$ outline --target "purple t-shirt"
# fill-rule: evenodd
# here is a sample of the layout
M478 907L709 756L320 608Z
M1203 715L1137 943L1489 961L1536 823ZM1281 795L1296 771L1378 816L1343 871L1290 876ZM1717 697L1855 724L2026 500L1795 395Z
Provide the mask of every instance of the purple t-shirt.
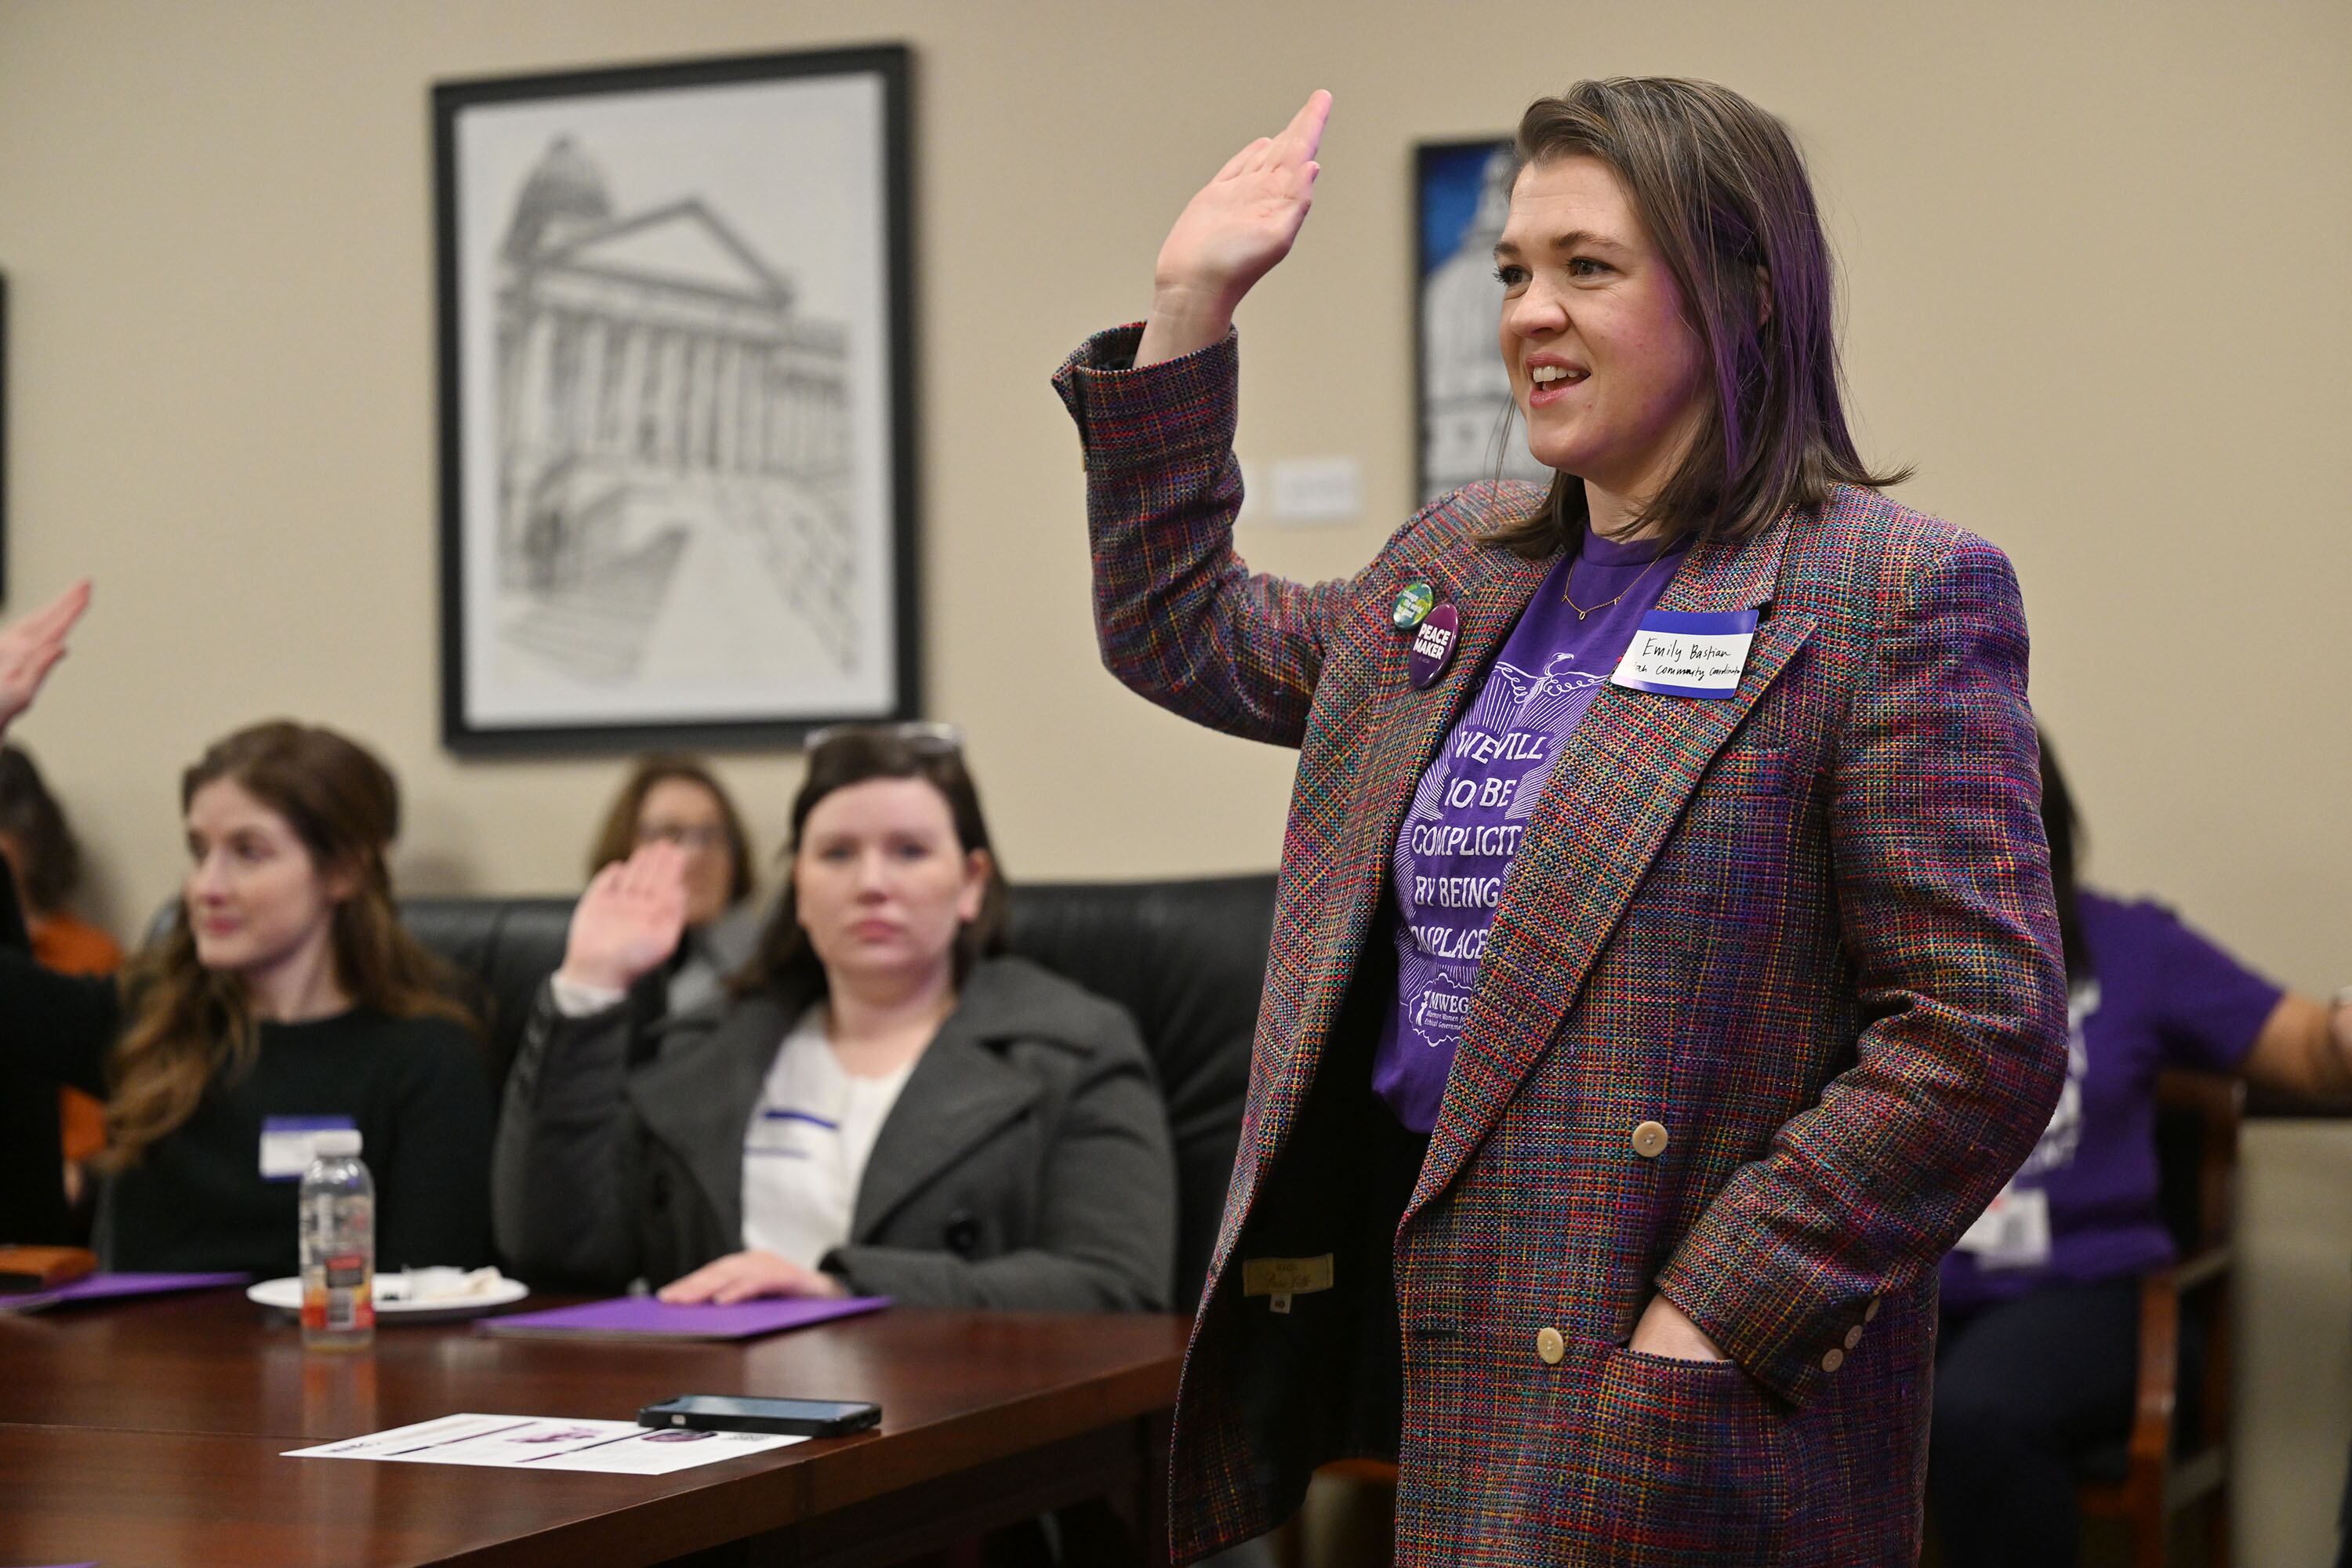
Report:
M1487 679L1421 779L1395 844L1392 861L1399 970L1398 1004L1384 1023L1373 1066L1373 1088L1408 1130L1426 1133L1434 1126L1496 904L1560 747L1612 672L1682 559L1683 546L1661 555L1658 541L1615 542L1588 533L1581 552L1552 568L1496 656ZM1591 612L1581 617L1567 595Z
M2172 1262L2175 1250L2158 1211L2154 1081L2160 1068L2176 1067L2222 1074L2235 1074L2281 996L2281 988L2253 973L2158 904L2121 902L2085 891L2078 894L2079 921L2093 975L2075 984L2069 1003L2066 1084L2048 1128L2011 1184L2013 1190L2038 1189L2047 1196L2050 1253L2042 1265L1990 1267L1965 1250L1947 1256L1941 1274L1945 1306L1961 1310L2021 1295L2048 1282L2090 1283L2143 1273Z

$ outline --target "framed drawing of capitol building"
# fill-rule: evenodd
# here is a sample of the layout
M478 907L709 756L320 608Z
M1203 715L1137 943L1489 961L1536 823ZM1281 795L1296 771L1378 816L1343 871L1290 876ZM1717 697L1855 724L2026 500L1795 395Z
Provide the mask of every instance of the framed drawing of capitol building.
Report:
M824 722L912 716L918 700L905 50L888 47L440 84L434 91L440 367L444 738L461 752L787 742Z

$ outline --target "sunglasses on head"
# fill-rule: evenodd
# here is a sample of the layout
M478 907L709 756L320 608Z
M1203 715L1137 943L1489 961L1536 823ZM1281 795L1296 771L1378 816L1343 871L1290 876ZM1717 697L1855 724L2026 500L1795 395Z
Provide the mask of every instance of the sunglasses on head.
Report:
M845 723L823 726L809 732L804 741L805 751L812 753L836 741L854 736L867 736L897 742L921 754L953 754L961 752L963 736L958 726L940 721L906 721L887 723Z

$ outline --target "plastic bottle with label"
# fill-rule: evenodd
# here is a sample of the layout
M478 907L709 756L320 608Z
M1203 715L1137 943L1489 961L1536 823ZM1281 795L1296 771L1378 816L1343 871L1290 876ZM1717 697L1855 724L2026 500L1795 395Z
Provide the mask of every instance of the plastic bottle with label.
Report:
M352 1350L371 1347L374 1331L374 1191L371 1174L360 1158L362 1136L354 1129L340 1129L319 1132L313 1143L313 1158L302 1180L299 1203L302 1289L301 1332L306 1350Z

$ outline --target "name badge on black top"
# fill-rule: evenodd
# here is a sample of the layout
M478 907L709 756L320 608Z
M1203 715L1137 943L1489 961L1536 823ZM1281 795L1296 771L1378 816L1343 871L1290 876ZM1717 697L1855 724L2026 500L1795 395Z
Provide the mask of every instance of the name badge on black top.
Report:
M263 1180L272 1182L299 1181L314 1158L312 1146L318 1134L330 1130L350 1130L357 1125L351 1116L331 1114L310 1116L276 1116L264 1118L259 1144L259 1173Z

